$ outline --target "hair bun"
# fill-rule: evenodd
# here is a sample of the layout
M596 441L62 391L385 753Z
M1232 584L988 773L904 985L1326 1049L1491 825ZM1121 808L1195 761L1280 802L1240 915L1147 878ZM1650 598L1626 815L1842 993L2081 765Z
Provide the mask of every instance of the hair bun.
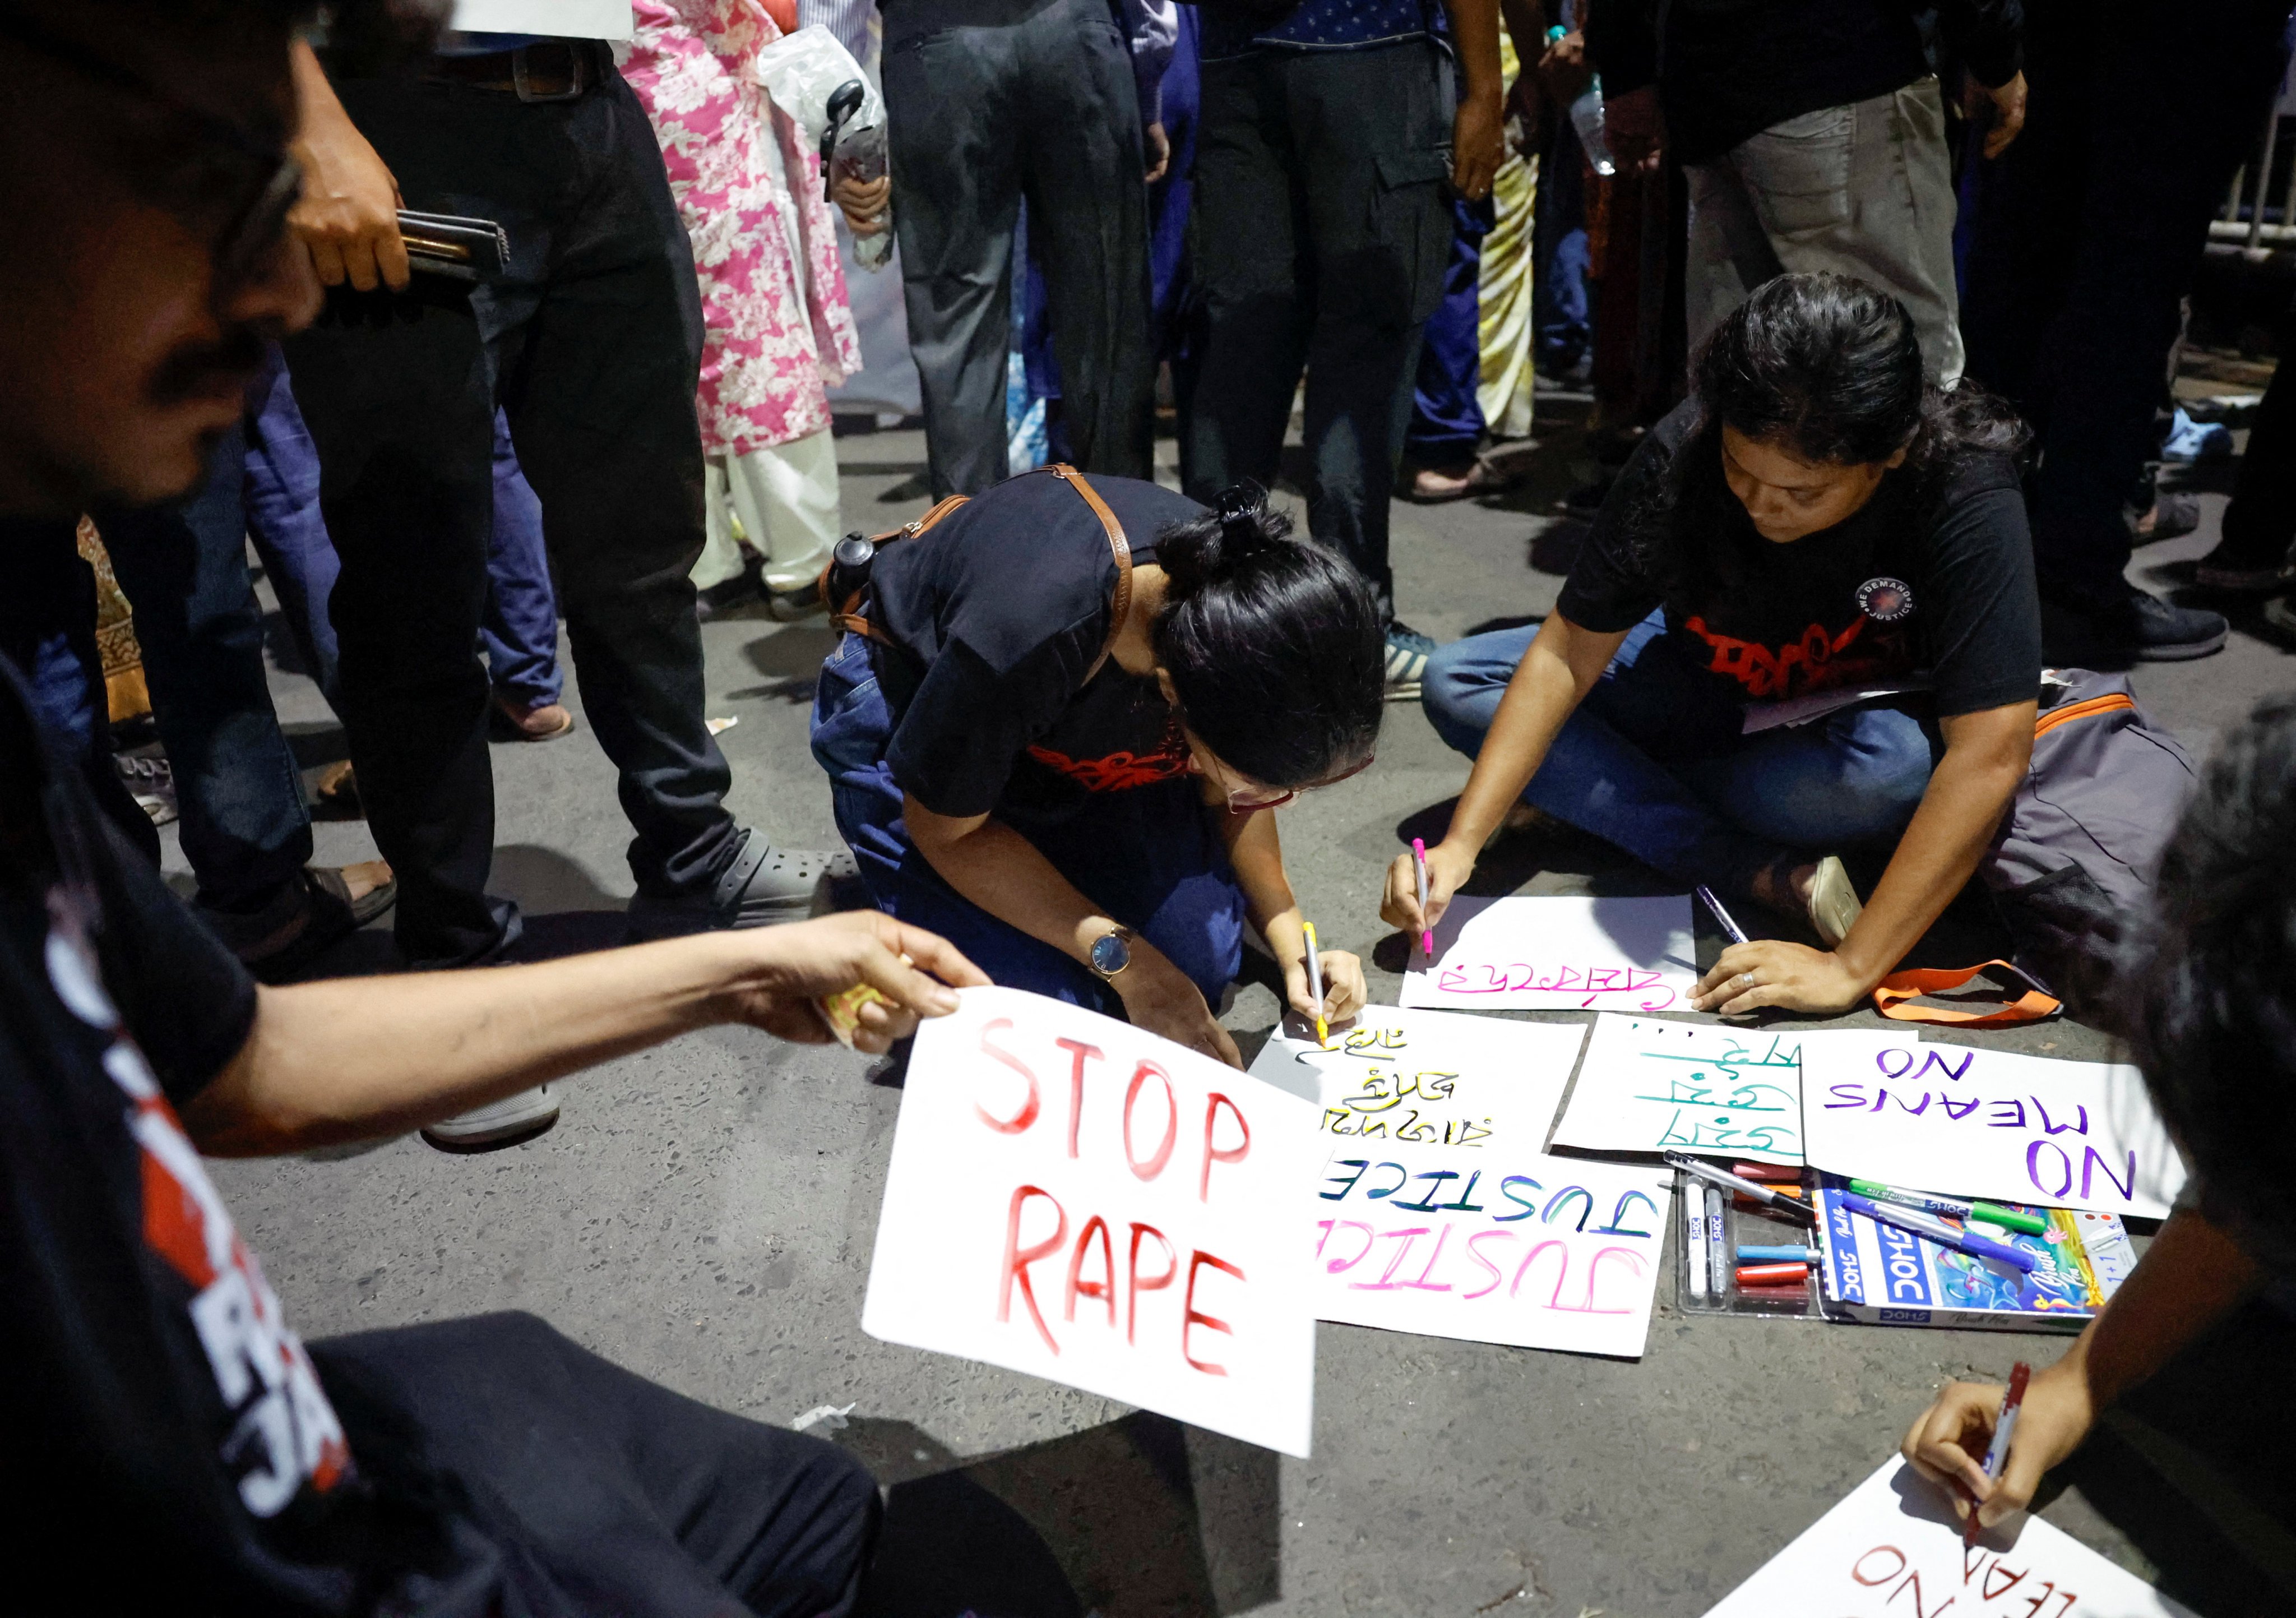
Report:
M1259 559L1287 545L1292 526L1288 513L1270 509L1265 490L1256 483L1245 481L1231 485L1216 495L1209 515L1173 528L1159 538L1158 557L1179 596L1192 595L1206 585L1231 580Z

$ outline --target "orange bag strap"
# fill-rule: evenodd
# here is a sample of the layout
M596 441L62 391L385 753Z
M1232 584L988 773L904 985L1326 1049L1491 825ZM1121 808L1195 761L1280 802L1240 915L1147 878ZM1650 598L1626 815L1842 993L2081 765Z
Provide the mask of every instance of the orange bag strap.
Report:
M1119 519L1082 473L1068 464L1052 464L1037 469L1063 480L1080 496L1101 525L1118 570L1107 637L1082 682L1087 685L1107 661L1129 609L1133 592L1133 559L1127 535ZM867 620L859 611L861 594L857 588L843 604L832 604L829 620L833 628L898 647L893 638ZM955 494L941 500L921 517L873 538L878 547L924 533L970 497ZM834 560L820 573L818 587L824 601L828 601L830 572Z
M1964 969L1917 969L1890 974L1874 989L1873 998L1879 1014L1895 1020L1976 1028L2001 1027L2042 1020L2059 1014L2062 1004L2028 974L2007 961L1994 960ZM2018 998L1989 1012L1909 1004L1918 998L1961 988L1988 968L2002 968L2028 987Z

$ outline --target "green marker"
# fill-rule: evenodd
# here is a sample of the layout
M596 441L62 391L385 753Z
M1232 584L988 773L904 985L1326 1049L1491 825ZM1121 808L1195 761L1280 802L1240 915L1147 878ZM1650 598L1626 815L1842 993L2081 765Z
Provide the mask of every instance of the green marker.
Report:
M1861 1179L1850 1180L1850 1190L1870 1199L1982 1222L2035 1236L2046 1236L2049 1227L2045 1216L1984 1202L1964 1201L1910 1192Z

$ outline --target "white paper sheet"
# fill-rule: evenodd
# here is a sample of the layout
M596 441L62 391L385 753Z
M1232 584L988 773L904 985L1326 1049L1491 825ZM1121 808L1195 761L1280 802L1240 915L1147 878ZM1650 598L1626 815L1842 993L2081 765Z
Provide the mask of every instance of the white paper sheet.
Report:
M1431 966L1414 945L1399 998L1402 1006L1473 1010L1603 1009L1644 1013L1686 1008L1688 994L1696 981L1689 896L1646 898L1552 897L1454 899L1435 931L1436 956Z
M1671 1196L1670 1177L1653 1169L1513 1151L1475 1158L1457 1148L1333 1140L1314 1193L1316 1310L1325 1320L1519 1346L1632 1357L1644 1352Z
M455 30L627 40L633 36L633 13L629 0L455 0L447 26Z
M1824 1618L1899 1618L1950 1614L1952 1618L2194 1618L2190 1611L2039 1517L2028 1517L1985 1534L1964 1552L1960 1526L1941 1491L1895 1457L1707 1614L1707 1618L1781 1618L1786 1614L1824 1614Z
M1587 1031L1581 1023L1538 1023L1369 1005L1319 1047L1311 1025L1291 1013L1252 1064L1252 1074L1319 1104L1318 1133L1353 1141L1367 1149L1389 1141L1452 1146L1471 1156L1497 1151L1541 1151Z
M1553 1144L1600 1151L1660 1152L1669 1150L1789 1165L1802 1163L1801 1054L1808 1046L1833 1042L1867 1055L1896 1036L1855 1030L1800 1032L1790 1027L1766 1030L1607 1013L1598 1017Z
M1297 1456L1309 1453L1315 1321L1302 1257L1301 1186L1316 1173L1315 1108L1295 1096L1129 1025L1020 990L964 990L957 1013L922 1024L908 1068L862 1321L871 1335L1025 1371Z
M1811 1163L1837 1174L1938 1194L2164 1219L2185 1179L2185 1170L2134 1066L2065 1061L1915 1039L1909 1033L1863 1053L1848 1045L1811 1046L1804 1058L1804 1148Z

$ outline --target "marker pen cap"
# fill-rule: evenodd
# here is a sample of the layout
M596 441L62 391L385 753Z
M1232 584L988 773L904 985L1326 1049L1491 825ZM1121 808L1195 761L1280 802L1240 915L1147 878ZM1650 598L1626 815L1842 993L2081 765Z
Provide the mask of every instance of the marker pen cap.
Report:
M1736 1269L1734 1278L1741 1288L1765 1285L1800 1285L1806 1281L1809 1266L1806 1262L1742 1265Z
M1741 1244L1736 1247L1735 1257L1740 1264L1778 1263L1805 1265L1815 1262L1818 1255L1816 1250L1806 1245L1769 1245Z
M1758 1286L1741 1286L1737 1294L1741 1298L1753 1302L1805 1303L1808 1297L1806 1282L1791 1285L1772 1285Z
M1800 1186L1803 1177L1803 1170L1794 1167L1765 1163L1734 1162L1731 1166L1732 1171L1742 1179L1767 1184Z

